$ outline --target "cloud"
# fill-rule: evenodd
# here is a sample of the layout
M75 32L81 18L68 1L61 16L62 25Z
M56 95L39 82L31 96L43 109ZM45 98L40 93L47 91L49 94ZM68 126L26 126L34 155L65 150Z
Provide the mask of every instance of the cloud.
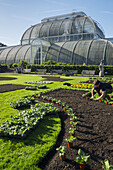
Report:
M56 4L60 6L60 5L64 5L62 6L66 5L66 3L58 2L60 1L50 0L45 0L46 2Z
M43 11L40 13L50 13L62 11L65 11L67 9L56 9L54 10Z
M113 12L109 11L102 11L101 13L113 15Z
M4 6L11 7L18 7L16 5L8 3L5 3L1 1L0 4L0 6Z
M18 19L23 20L36 22L38 19L31 18L29 17L18 16L14 16L12 17Z

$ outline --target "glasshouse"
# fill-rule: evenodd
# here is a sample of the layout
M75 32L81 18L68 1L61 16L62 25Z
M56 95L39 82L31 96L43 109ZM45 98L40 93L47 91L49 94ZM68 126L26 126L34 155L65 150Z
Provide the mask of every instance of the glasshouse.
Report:
M85 63L86 65L91 64L99 64L101 60L104 60L104 64L109 65L113 65L113 44L105 38L104 32L102 27L95 21L91 17L87 16L84 12L76 12L68 14L52 17L42 19L40 23L32 26L25 31L22 36L20 44L18 45L6 47L4 49L0 49L0 64L18 63L23 60L27 61L32 64L41 64L50 60L51 61L67 63L81 64Z

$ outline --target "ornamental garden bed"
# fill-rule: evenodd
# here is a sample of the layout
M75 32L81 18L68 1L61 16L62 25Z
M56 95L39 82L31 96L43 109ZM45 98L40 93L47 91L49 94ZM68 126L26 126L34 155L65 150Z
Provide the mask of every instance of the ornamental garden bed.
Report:
M53 104L47 103L41 103L39 102L34 105L31 105L30 110L25 110L21 112L20 112L14 116L12 115L10 115L10 119L9 119L2 123L2 125L0 127L0 136L5 137L10 137L24 139L29 135L29 133L37 127L39 123L43 118L46 115L56 114L57 113L57 109ZM31 104L34 103L35 100L31 97L26 97L28 98L21 98L21 99L14 102L11 102L11 107L16 108L21 108Z
M62 122L62 130L57 142L57 147L62 145L66 147L67 152L66 159L65 161L61 161L59 158L58 153L55 148L49 153L45 159L43 159L39 166L42 170L59 169L57 170L64 169L79 170L79 166L76 162L76 158L78 155L78 149L81 148L86 154L91 156L91 160L88 164L86 169L91 170L93 170L102 169L102 165L101 161L104 161L105 158L109 160L112 165L113 163L113 154L112 150L113 144L113 128L112 126L113 122L113 118L112 114L113 108L111 105L107 105L103 103L90 101L82 97L82 96L85 92L84 91L70 90L59 89L51 92L49 92L45 95L50 96L59 100L66 102L67 105L72 108L75 113L76 111L76 116L78 117L80 122L77 126L77 130L76 135L77 139L73 143L73 148L68 148L67 143L64 139L69 138L70 118L65 116L63 112L60 114ZM40 101L43 99L39 99Z
M5 85L0 85L0 93L2 93L12 91L23 89L27 86L23 85L20 85L8 84L3 84Z
M47 79L47 81L59 81L60 82L72 80L73 79L64 79L57 76L43 76L41 77Z
M13 80L18 78L10 77L0 77L0 81L9 80Z

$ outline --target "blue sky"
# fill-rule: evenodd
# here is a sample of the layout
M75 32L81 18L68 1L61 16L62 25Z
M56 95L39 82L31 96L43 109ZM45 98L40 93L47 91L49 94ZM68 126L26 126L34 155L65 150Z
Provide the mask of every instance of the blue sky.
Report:
M41 19L48 17L65 14L69 13L82 11L95 20L103 27L105 34L106 37L113 37L113 0L0 0L0 42L10 46L20 44L20 40L24 32L32 25L34 25L41 22Z

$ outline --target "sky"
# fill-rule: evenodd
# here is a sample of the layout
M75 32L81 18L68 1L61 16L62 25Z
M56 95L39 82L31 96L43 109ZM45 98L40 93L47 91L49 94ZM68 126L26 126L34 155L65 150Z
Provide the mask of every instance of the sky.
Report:
M58 15L66 14L74 12L78 12L82 11L100 24L104 30L105 36L106 38L111 37L113 37L113 0L0 0L0 42L8 46L19 45L22 36L27 29L33 25L40 23L43 18L50 17Z

